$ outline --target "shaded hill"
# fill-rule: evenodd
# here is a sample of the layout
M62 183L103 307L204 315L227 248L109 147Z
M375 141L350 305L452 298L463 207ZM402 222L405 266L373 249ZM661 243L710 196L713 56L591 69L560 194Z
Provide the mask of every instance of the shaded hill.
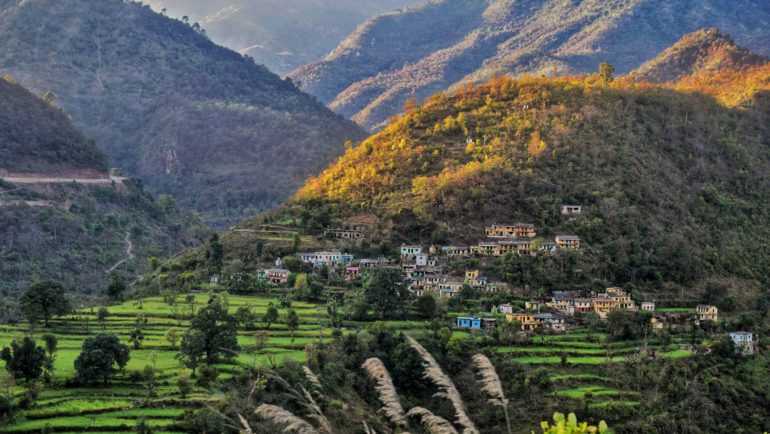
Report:
M750 67L764 64L770 62L769 58L752 53L748 50L736 45L730 37L722 34L714 28L700 30L687 35L674 45L630 74L641 80L659 82L676 82L685 77L718 72L723 70L732 71L742 71Z
M374 16L387 11L420 3L423 0L294 0L290 2L271 0L150 0L145 2L157 10L165 8L170 15L179 18L186 16L192 21L197 22L206 29L207 34L216 42L254 58L258 64L263 64L278 75L285 75L298 67L324 57L361 23Z
M50 103L37 98L21 86L5 79L0 81L0 135L3 139L0 143L0 170L11 172L52 173L76 169L94 170L106 174L107 170L106 158L96 147L93 141L87 139L78 131L72 128L69 118L62 112L52 107Z
M61 281L73 292L100 295L111 278L107 271L113 268L128 278L145 270L147 259L153 256L163 257L182 248L194 245L207 231L196 216L178 209L170 197L164 196L157 201L143 190L141 182L107 177L104 155L76 129L61 110L38 98L17 84L0 79L0 299L13 296L38 278L53 278ZM84 177L100 184L87 184L63 180L59 182L45 182L39 176ZM7 182L9 172L15 182Z
M199 210L208 221L221 224L254 213L283 200L307 177L343 151L346 139L358 140L364 136L361 130L272 73L235 52L215 45L195 28L152 12L149 7L119 0L88 2L73 0L7 0L0 3L0 68L39 95L51 90L60 106L73 116L79 127L105 151L111 164L141 178L152 192L174 194L183 206Z
M484 226L497 222L529 221L538 225L540 235L575 234L583 238L587 258L581 279L595 279L658 290L669 285L691 285L708 277L727 276L764 280L770 252L761 240L770 236L770 195L770 97L770 65L746 73L700 78L702 82L722 83L705 95L698 92L697 81L678 85L688 92L633 83L633 79L618 80L610 87L601 86L598 78L556 78L495 79L491 83L453 95L439 94L352 150L299 191L289 213L299 217L323 214L340 220L363 212L379 216L377 238L399 242L473 242L483 237ZM559 207L564 204L583 204L584 218L574 221L562 220Z
M619 73L627 73L672 45L683 36L704 27L715 27L732 36L742 45L760 54L770 55L770 9L761 1L747 1L740 5L724 0L691 0L672 2L661 0L634 0L623 2L581 1L440 0L412 10L385 14L371 20L354 32L323 60L299 68L290 75L306 91L316 96L336 111L367 127L378 127L393 114L401 112L403 104L410 98L420 99L467 81L480 82L497 75L531 73L539 74L593 72L602 61L611 62Z

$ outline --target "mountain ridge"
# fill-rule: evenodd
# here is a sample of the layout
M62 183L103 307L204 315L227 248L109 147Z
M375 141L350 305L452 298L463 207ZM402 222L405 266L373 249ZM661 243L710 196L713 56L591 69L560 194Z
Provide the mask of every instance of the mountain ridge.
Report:
M359 127L337 115L290 83L233 51L214 45L198 29L155 13L147 6L115 0L92 3L70 0L12 0L0 4L0 68L37 93L53 92L59 105L74 117L76 123L109 156L110 164L122 168L127 174L141 178L152 193L173 194L183 206L197 210L211 223L222 226L283 201L307 177L343 151L345 140L358 141L366 136Z
M673 4L660 0L635 0L627 2L606 2L592 1L575 3L495 0L476 2L465 0L442 0L408 11L380 16L367 22L324 59L295 70L289 76L309 92L334 109L368 128L381 128L390 116L401 112L403 104L410 99L421 100L437 92L459 86L466 82L482 82L497 75L543 74L593 72L603 60L612 63L620 74L629 72L673 44L684 35L703 27L718 27L752 50L768 56L770 12L759 2L752 2L737 10L722 0L690 0ZM428 47L413 50L408 47Z

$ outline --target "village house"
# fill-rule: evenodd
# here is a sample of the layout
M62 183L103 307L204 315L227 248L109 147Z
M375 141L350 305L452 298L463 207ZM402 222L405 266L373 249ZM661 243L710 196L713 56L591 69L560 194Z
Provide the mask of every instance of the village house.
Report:
M514 224L494 224L486 228L485 229L486 236L490 238L532 238L536 237L536 229L534 224L526 223L516 223Z
M451 277L444 280L438 284L439 296L444 297L451 298L460 294L463 284L463 280Z
M530 331L535 329L539 326L540 322L536 320L533 313L514 313L506 315L506 321L510 322L519 321L521 330L526 331Z
M275 284L284 284L288 279L290 273L289 270L277 268L270 268L272 269L265 270L264 277L266 280Z
M328 229L324 231L324 237L331 239L356 240L360 240L364 239L365 235L365 228L362 226L356 226L354 227L348 227L342 228Z
M400 250L401 260L414 260L416 256L423 253L423 247L414 245L401 245Z
M574 299L575 293L567 292L555 291L551 301L546 303L546 306L559 312L565 315L572 316L575 314Z
M501 257L509 253L514 253L520 256L528 256L532 254L532 242L529 240L520 240L516 241L498 241L492 252L492 256Z
M562 205L561 212L562 216L569 217L578 217L582 215L582 205Z
M642 302L640 308L643 311L650 312L654 312L655 310L655 303L654 301L652 302Z
M566 331L566 325L565 318L562 316L549 313L537 313L533 315L534 320L538 322L539 324L549 328L557 332L562 332Z
M606 289L605 293L605 297L610 298L617 302L617 308L623 310L628 310L633 311L637 310L636 304L630 296L621 288L615 287L611 287Z
M737 352L746 355L750 355L754 354L755 350L755 344L753 336L753 333L749 332L740 331L730 332L730 337L734 344Z
M717 322L718 318L718 309L716 306L701 304L696 307L696 313L700 322L705 321L710 321Z
M538 247L538 252L551 255L556 254L558 251L558 247L556 243L546 242L542 242Z
M462 329L481 329L481 319L474 316L472 317L460 317L456 318L456 327Z
M337 251L322 251L320 252L300 253L300 260L304 263L309 263L316 267L320 267L324 265L331 268L335 268L339 265L349 265L353 262L354 256L349 254L345 254Z
M580 239L578 236L570 235L559 235L555 237L555 241L559 249L576 250L580 250Z
M345 270L345 280L347 281L351 281L353 280L359 275L360 271L360 267L358 266L347 266Z
M576 298L573 300L574 308L576 313L585 314L593 311L593 304L591 298Z
M512 314L513 312L513 306L509 304L501 304L493 308L493 313L496 311L502 314Z
M471 247L465 246L446 246L442 248L445 255L452 257L466 257L471 255Z
M383 257L376 259L362 259L358 262L359 268L372 268L384 266L388 265L389 261Z
M525 302L525 309L529 311L535 311L539 312L544 306L547 306L547 303L540 301L531 300Z
M498 247L498 242L483 241L478 243L478 245L471 247L471 253L486 256L492 256L497 251Z
M617 308L618 303L616 300L609 298L605 296L600 296L592 299L592 303L594 311L598 314L601 319L606 319L610 311Z

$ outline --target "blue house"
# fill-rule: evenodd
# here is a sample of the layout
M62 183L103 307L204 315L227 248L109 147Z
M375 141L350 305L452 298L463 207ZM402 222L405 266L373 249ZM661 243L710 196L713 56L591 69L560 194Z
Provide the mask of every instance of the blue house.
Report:
M471 317L458 317L456 320L456 327L463 329L481 329L481 320L475 316Z

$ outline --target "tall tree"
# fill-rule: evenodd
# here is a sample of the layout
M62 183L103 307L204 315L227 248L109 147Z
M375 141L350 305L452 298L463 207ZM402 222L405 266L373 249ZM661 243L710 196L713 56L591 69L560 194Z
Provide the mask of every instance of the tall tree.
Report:
M100 334L94 337L88 338L84 341L81 352L74 363L77 379L86 383L100 383L106 385L118 370L124 369L130 358L130 351L128 347L120 342L117 336L110 334Z
M10 347L4 347L0 353L0 358L6 362L6 370L18 380L23 378L28 387L42 375L45 358L45 352L43 348L38 347L32 339L26 337L20 341L13 341Z
M47 328L49 325L49 320L55 315L62 315L70 312L70 305L62 285L55 281L47 279L33 283L25 290L20 299L20 309L27 320L31 322L36 322L42 318Z
M221 271L223 265L224 255L224 249L219 240L219 235L214 233L209 240L205 255L208 268L210 273L217 273Z
M223 300L219 297L212 297L204 308L200 309L197 315L191 322L191 326L183 339L181 349L182 353L188 356L198 353L202 354L206 363L210 365L218 363L222 359L229 360L233 358L238 349L237 336L237 319L228 313Z
M608 63L604 62L599 65L599 75L601 79L605 86L609 85L614 79L613 75L614 73L614 67Z
M405 308L406 303L410 297L407 285L406 276L401 270L388 268L376 268L367 273L364 277L363 287L364 299L370 309L376 313L380 318L390 318L395 317L401 314Z
M297 314L294 309L289 309L287 313L286 320L286 325L290 332L292 337L291 341L293 344L295 336L295 332L299 325L299 319Z
M47 383L51 383L53 379L55 366L56 356L58 349L58 339L53 334L46 334L42 337L45 345L45 349L44 374L44 381Z

